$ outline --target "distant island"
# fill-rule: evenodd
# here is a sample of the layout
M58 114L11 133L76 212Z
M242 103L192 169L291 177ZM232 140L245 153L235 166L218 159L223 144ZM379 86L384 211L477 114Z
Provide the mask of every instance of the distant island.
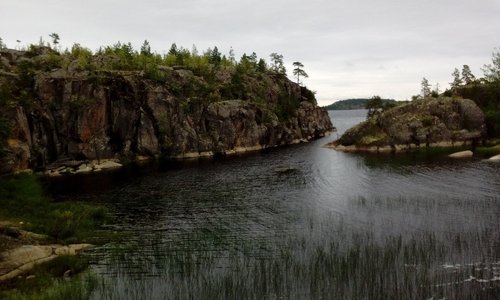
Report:
M337 101L327 106L322 107L328 110L344 110L363 109L366 107L366 103L371 99L365 98L361 98L357 99L350 99ZM394 104L398 103L397 102L397 101L393 99L382 99L383 104L389 103Z

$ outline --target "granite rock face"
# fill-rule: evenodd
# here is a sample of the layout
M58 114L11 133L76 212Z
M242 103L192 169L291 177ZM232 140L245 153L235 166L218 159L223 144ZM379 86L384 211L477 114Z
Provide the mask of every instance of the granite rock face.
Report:
M414 101L410 103L396 107L381 113L361 123L345 132L339 140L335 142L335 147L344 150L374 150L381 149L396 150L414 147L437 145L446 145L477 142L484 138L486 133L485 119L482 111L472 100L447 98L429 98Z
M62 160L78 161L122 157L172 157L176 158L221 155L228 153L285 145L321 137L333 128L327 112L302 96L303 88L284 77L267 77L247 83L245 100L208 99L202 91L208 84L188 70L164 69L168 74L166 82L161 83L145 78L141 72L129 71L102 71L98 72L74 71L68 68L34 72L29 81L11 74L0 74L0 85L10 88L19 94L24 84L29 83L24 103L18 100L9 102L2 115L11 129L5 153L0 160L0 173L8 173L29 168L43 170ZM7 54L2 52L5 64L16 66L24 59L21 52ZM293 108L280 115L283 96L296 104ZM252 99L252 89L265 91L266 99Z

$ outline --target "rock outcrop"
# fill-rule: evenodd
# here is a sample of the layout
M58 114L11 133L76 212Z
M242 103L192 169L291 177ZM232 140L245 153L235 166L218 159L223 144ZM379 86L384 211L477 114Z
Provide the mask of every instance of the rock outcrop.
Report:
M39 61L44 61L58 54L39 52L30 55L17 51L1 51L4 72L0 74L0 85L3 89L3 95L13 99L4 99L3 118L11 130L0 159L0 173L8 173L29 168L41 170L47 169L61 161L79 161L108 158L126 157L130 159L149 157L186 158L192 157L222 155L295 143L321 137L333 128L327 112L317 106L314 99L303 96L305 92L313 94L284 77L271 74L252 77L248 75L241 85L244 92L239 99L225 99L220 97L219 91L225 92L222 86L232 79L223 77L225 71L222 67L214 77L221 82L210 86L203 78L186 69L163 68L157 69L165 79L160 82L149 78L139 71L92 71L72 69L72 61L67 68L47 69L40 67ZM215 89L209 95L206 90Z
M490 161L500 162L500 154L493 156L488 159Z
M464 151L461 151L453 153L448 155L448 157L453 158L470 158L474 155L472 151L468 150Z
M62 255L75 255L85 250L92 248L93 246L89 244L73 244L69 245L25 245L0 253L0 282L14 278L29 271L36 265L48 262Z
M484 114L481 110L472 100L448 98L428 98L414 101L410 103L393 108L387 111L382 112L350 129L343 134L340 139L329 145L335 149L347 151L396 151L425 146L444 146L459 145L478 142L485 137L486 130Z

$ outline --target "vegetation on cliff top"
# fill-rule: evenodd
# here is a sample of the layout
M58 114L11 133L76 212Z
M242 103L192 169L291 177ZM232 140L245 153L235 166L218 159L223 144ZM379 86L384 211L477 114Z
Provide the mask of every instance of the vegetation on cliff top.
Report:
M212 101L237 99L258 101L265 99L265 90L254 89L245 82L259 80L274 80L286 78L286 69L283 62L283 56L275 53L270 54L270 64L254 52L249 55L245 53L237 60L232 49L227 56L221 53L217 47L207 49L200 54L194 45L191 51L173 44L167 53L163 55L152 52L149 44L146 39L138 52L130 43L123 43L119 42L111 46L102 47L95 52L78 44L74 44L71 48L61 52L55 47L47 47L43 41L38 45L32 45L24 51L8 50L3 49L2 56L26 56L12 65L4 58L0 67L3 76L16 76L27 87L31 87L33 75L56 70L64 70L70 72L88 72L88 76L96 76L101 73L110 71L139 72L143 77L158 82L165 83L171 81L172 70L187 70L204 81L202 82L191 81L189 87L198 95ZM2 99L12 98L20 100L27 95L22 95L20 91L16 91L3 80L1 87ZM314 93L302 86L302 99L296 100L307 100L316 104ZM300 77L307 77L301 62L294 62L295 66L301 66L293 71L300 83ZM172 91L180 93L184 92L181 86L171 86Z
M484 112L488 138L500 138L500 48L496 48L492 54L492 63L483 65L483 77L477 78L472 73L468 65L463 65L461 72L456 67L451 74L453 79L450 83L450 88L440 94L438 86L432 91L422 83L422 87L423 97L426 97L425 93L433 97L443 96L448 97L456 97L473 100L481 109Z

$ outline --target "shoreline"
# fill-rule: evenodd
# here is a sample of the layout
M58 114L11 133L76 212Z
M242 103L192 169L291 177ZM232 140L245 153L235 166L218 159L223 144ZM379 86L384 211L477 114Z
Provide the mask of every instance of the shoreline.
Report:
M63 160L54 162L42 171L36 171L30 168L19 170L12 174L33 173L39 175L53 177L68 175L82 174L105 171L116 169L123 167L125 163L118 158L104 158L97 160ZM176 155L165 157L166 160L179 161L188 161L200 159L215 159L225 157L229 157L253 153L269 149L306 143L328 136L336 130L331 130L325 132L318 137L310 136L300 139L293 139L290 143L272 146L260 144L246 147L237 147L217 152L212 151L194 152L188 152ZM158 156L146 156L138 155L129 161L137 163L144 163L154 161L161 158Z
M352 145L346 146L337 144L337 140L336 140L322 146L323 147L343 152L352 153L368 153L391 154L409 153L416 151L425 151L434 149L453 150L453 149L457 151L470 150L476 153L486 152L493 158L500 153L500 141L496 140L486 141L485 146L475 144L471 141L459 141L461 142L446 141L431 143L427 145L407 144L403 144L379 146L366 146ZM479 149L479 151L475 150Z

